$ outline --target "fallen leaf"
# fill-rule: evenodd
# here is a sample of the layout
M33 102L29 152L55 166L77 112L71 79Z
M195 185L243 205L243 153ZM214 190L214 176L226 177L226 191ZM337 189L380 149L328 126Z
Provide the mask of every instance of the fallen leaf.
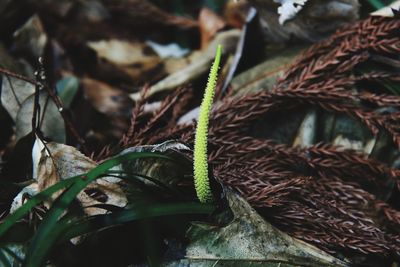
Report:
M81 153L76 148L54 142L44 143L37 138L33 150L33 175L36 182L23 189L14 199L12 206L13 211L22 204L23 195L27 194L32 196L57 183L58 181L86 173L97 166L95 162ZM86 214L89 215L103 214L107 211L92 205L105 204L123 207L128 203L125 195L118 183L120 179L109 177L104 177L97 180L86 187L83 191L78 194L77 198ZM61 194L61 191L53 195L52 200ZM96 197L101 193L106 197L100 198ZM51 201L45 203L48 208L51 204Z
M113 39L114 40L104 40L93 42L88 42L88 46L96 51L99 57L103 58L115 64L120 65L129 65L144 61L157 61L158 57L152 49L143 43L136 43L125 41Z
M118 155L122 155L131 152L157 152L169 156L175 160L171 161L156 158L152 159L141 159L126 163L116 167L115 170L122 170L127 173L139 173L147 176L159 181L163 184L175 190L182 190L178 188L184 184L189 185L193 190L182 192L182 196L186 194L194 193L194 189L193 180L186 175L192 171L192 161L187 158L183 152L192 151L184 144L173 140L154 145L138 146L125 149ZM151 184L153 183L147 180L147 184ZM178 168L177 162L179 164Z
M230 84L232 88L233 94L238 94L242 95L251 92L257 92L261 90L270 90L275 84L278 78L282 76L284 72L287 68L294 60L297 55L302 51L303 47L297 47L293 48L286 48L281 51L277 51L271 50L266 52L269 56L267 60L235 76L232 80Z
M39 94L39 103L41 108L40 121L40 128L45 137L51 138L53 140L57 142L64 143L66 140L66 134L64 121L55 103L51 99L46 92L42 90ZM32 115L34 104L35 95L31 94L22 104L17 114L16 121L16 136L17 140L18 140L32 131Z
M162 68L160 68L161 61L160 57L156 54L150 46L144 43L123 41L124 40L111 39L113 40L104 40L93 42L88 42L87 45L96 52L99 58L113 65L108 67L117 68L113 71L119 71L130 77L135 81L142 81L146 80L146 76L150 80L154 79L155 74L161 75ZM97 64L104 64L101 61Z
M226 195L229 206L233 214L233 219L221 226L215 226L199 223L194 224L188 231L188 235L190 242L186 249L186 254L184 258L177 262L170 263L166 266L221 266L225 265L230 266L328 266L350 266L347 263L333 257L311 245L291 237L277 229L267 222L240 196L228 190ZM222 220L227 220L228 215L224 214Z
M107 115L113 117L123 116L124 117L129 117L133 106L133 101L130 99L128 94L121 90L115 88L105 83L95 80L88 78L83 78L81 82L84 94L85 97L92 106L99 112Z
M328 36L340 27L346 24L354 22L358 19L359 15L360 4L358 0L331 0L321 1L313 0L309 1L305 0L249 0L250 3L256 7L260 17L260 23L262 27L264 35L264 39L270 43L285 43L294 38L297 39L315 42ZM303 4L305 7L303 10Z
M21 107L23 102L30 96L34 93L35 89L34 85L23 80L11 77L3 76L2 82L1 93L1 104L7 111L13 120L16 121L18 112Z
M37 138L32 150L33 172L33 177L36 181L23 189L14 199L11 210L14 211L23 204L24 194L32 196L57 183L58 181L86 173L96 167L97 163L84 155L74 147L53 142L45 143ZM181 157L180 168L177 168L175 162L156 159L150 159L136 160L122 164L111 169L114 171L123 171L124 173L131 174L139 173L160 181L168 187L172 188L177 187L177 184L188 177L183 175L191 168L191 161L183 158L183 154L179 151L187 151L189 148L183 144L173 141L168 141L158 145L133 147L123 150L119 155L131 152L158 152L168 155L172 155L174 158ZM83 191L78 194L77 198L83 209L86 215L91 215L103 214L108 211L93 205L104 204L120 207L125 207L128 201L124 191L120 185L121 179L113 177L106 176L95 181L88 185ZM53 195L52 200L61 194L61 191ZM51 205L51 201L45 203L48 208ZM189 191L181 194L189 194L194 192ZM133 188L130 192L133 192L139 188ZM189 185L193 188L193 183ZM148 184L152 182L147 181Z
M42 23L38 15L34 15L21 27L14 33L14 48L15 52L23 54L32 60L36 60L38 58L43 55L44 51L48 38L46 34Z
M192 63L182 70L172 74L163 79L152 86L151 85L150 89L147 94L148 98L153 95L162 91L166 91L174 89L181 85L190 81L192 81L208 71L211 63L214 58L215 52L217 45L221 44L223 48L223 53L226 54L231 53L235 50L237 42L240 36L240 30L235 29L224 32L218 33L214 39L204 51L192 61ZM140 92L129 95L135 101L140 98Z

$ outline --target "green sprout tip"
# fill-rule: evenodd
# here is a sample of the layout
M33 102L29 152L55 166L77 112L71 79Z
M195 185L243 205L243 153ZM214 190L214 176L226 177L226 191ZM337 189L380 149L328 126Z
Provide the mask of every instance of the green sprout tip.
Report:
M222 46L218 44L215 58L209 74L208 81L200 108L196 131L194 147L194 178L196 193L199 200L203 203L208 203L213 201L212 193L210 187L210 183L208 175L208 166L207 143L209 116L211 109L218 75L218 71L222 50Z

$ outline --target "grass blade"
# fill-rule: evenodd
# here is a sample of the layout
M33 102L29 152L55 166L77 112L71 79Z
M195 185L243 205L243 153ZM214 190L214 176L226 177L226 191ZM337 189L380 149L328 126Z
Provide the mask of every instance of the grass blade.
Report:
M385 5L382 1L376 0L368 0L369 4L373 6L375 9L379 9L385 7Z
M22 264L23 261L22 260L13 250L8 247L5 247L1 249L8 253L14 260L20 264Z
M4 235L13 225L30 211L34 207L43 201L47 200L56 192L70 186L77 181L81 179L82 175L80 175L67 179L63 180L41 192L34 196L18 209L7 217L0 226L0 240Z
M26 267L36 267L41 266L47 254L55 242L60 233L53 231L61 216L75 198L77 194L89 184L96 179L99 178L109 170L125 161L143 158L158 158L171 159L168 157L160 154L147 152L131 152L111 159L104 162L92 170L88 172L84 179L79 179L55 201L52 207L46 215L33 238L27 253L26 262Z
M0 249L0 262L1 266L8 267L12 267L12 263L9 260L9 259L5 253L6 252L2 249Z
M155 204L150 206L146 205L109 214L92 216L72 223L66 221L60 222L60 228L64 228L61 231L63 232L58 242L63 242L75 237L95 231L97 231L132 221L157 217L172 215L195 214L210 214L215 208L215 206L206 204L196 203L188 203L157 204Z

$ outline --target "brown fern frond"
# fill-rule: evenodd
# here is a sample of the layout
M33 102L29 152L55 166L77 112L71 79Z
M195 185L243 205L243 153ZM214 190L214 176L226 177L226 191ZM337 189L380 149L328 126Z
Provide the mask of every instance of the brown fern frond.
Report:
M300 56L292 66L292 67L287 70L284 76L280 79L280 83L285 83L293 80L303 72L303 77L307 72L310 76L311 65L316 65L315 61L321 59L324 61L341 62L340 58L346 57L349 53L353 53L357 51L361 48L380 52L385 51L398 51L398 38L391 38L394 36L398 36L400 25L399 19L395 19L375 16L338 30L337 33L323 41L311 47ZM396 45L396 41L393 39L397 39L397 48ZM303 71L308 68L310 70Z
M127 132L122 138L120 142L120 146L123 147L127 147L132 141L133 140L136 133L137 126L139 123L140 118L143 114L144 109L144 105L147 101L147 95L150 88L149 86L145 86L142 90L140 96L140 97L135 106L133 110L132 108L132 113L130 122L130 126Z
M336 250L340 247L358 251L362 253L381 253L387 255L391 255L399 244L386 236L396 229L399 212L384 204L352 181L346 182L334 175L331 170L327 173L320 170L310 179L290 178L305 174L304 162L316 169L320 169L336 167L336 170L347 169L351 165L359 165L358 172L351 168L342 172L354 172L354 175L364 175L372 170L379 173L386 172L388 168L381 165L376 169L373 163L363 158L357 153L349 151L343 154L338 150L321 144L308 149L296 149L288 148L268 142L264 146L270 149L269 153L263 151L263 146L256 146L261 141L248 138L248 142L232 145L234 149L227 149L226 154L220 151L216 154L222 155L227 161L215 168L215 176L226 185L236 189L255 207L262 208L283 207L268 211L268 217L286 231L296 236L296 231L303 234L309 230L307 240L325 249L331 248ZM387 232L383 232L381 224L394 223L395 227ZM351 236L356 234L359 240L374 240L370 243L358 242ZM329 238L329 243L319 243L322 234ZM292 153L298 154L300 152L306 153L303 155L291 156ZM362 171L364 166L369 166L369 170ZM334 159L338 161L329 163L328 159ZM348 239L353 242L343 242ZM308 158L310 153L315 154Z
M400 81L398 71L394 70L400 50L400 18L372 17L341 29L331 37L313 46L299 57L278 82L273 89L224 99L211 115L209 130L209 159L214 176L222 183L238 191L269 220L286 232L332 253L342 252L347 255L352 252L382 256L400 257L400 212L379 198L395 183L400 190L400 171L384 163L359 152L321 143L304 148L293 147L270 140L252 137L252 127L264 116L273 116L278 111L295 111L299 108L313 106L324 112L344 114L360 121L374 134L384 131L391 136L395 144L400 148L400 96L390 94L385 86L387 82L397 85ZM150 124L143 129L137 144L156 143L170 139L178 139L189 144L193 144L195 123L184 125L163 122L164 114L182 114L183 108L178 108L180 112L174 112L171 105L166 104L161 115L153 117ZM364 66L377 66L377 56L393 60L383 68L370 70ZM177 103L177 99L170 95L169 101ZM179 115L173 115L173 122Z
M157 135L161 132L165 131L165 129L170 127L171 124L175 123L178 118L180 114L182 114L185 107L189 101L192 96L191 90L185 87L181 87L165 98L162 102L160 107L153 115L149 120L145 126L138 131L135 137L135 140L131 140L131 145L148 144L149 140L153 138L152 135Z
M214 165L236 163L247 165L251 169L251 159L272 162L266 158L272 153L273 160L279 160L279 165L288 170L295 168L298 173L302 170L301 175L305 176L317 173L326 177L334 176L361 183L368 182L381 186L388 181L385 179L390 179L397 183L400 178L400 171L389 167L379 161L369 158L357 151L347 150L326 144L319 144L306 148L292 148L281 144L277 144L270 140L257 139L249 137L230 136L225 136L225 138L216 138L210 135L210 143L215 147L210 154L210 160ZM244 160L243 157L248 157L250 160Z

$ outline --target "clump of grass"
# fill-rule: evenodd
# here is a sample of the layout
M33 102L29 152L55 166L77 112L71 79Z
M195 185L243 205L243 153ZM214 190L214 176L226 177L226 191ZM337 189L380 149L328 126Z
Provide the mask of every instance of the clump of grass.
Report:
M61 190L65 191L54 202L35 232L25 240L29 244L26 250L26 256L23 260L23 265L27 267L35 267L42 266L44 262L48 259L52 249L58 244L65 242L74 237L130 222L140 220L162 216L186 214L207 214L211 212L213 208L211 205L205 205L200 203L188 202L141 204L137 204L132 208L127 208L108 214L94 216L82 218L72 218L67 216L63 216L79 193L92 182L107 175L111 168L126 162L140 159L153 158L157 158L165 160L171 160L170 157L158 153L142 152L132 152L112 158L106 161L87 173L62 180L56 184L44 190L31 198L22 206L6 218L0 226L0 265L5 266L9 266L11 257L6 257L7 251L7 246L15 242L15 237L12 232L15 230L20 220L26 216L33 208L42 202L50 199L53 194Z

